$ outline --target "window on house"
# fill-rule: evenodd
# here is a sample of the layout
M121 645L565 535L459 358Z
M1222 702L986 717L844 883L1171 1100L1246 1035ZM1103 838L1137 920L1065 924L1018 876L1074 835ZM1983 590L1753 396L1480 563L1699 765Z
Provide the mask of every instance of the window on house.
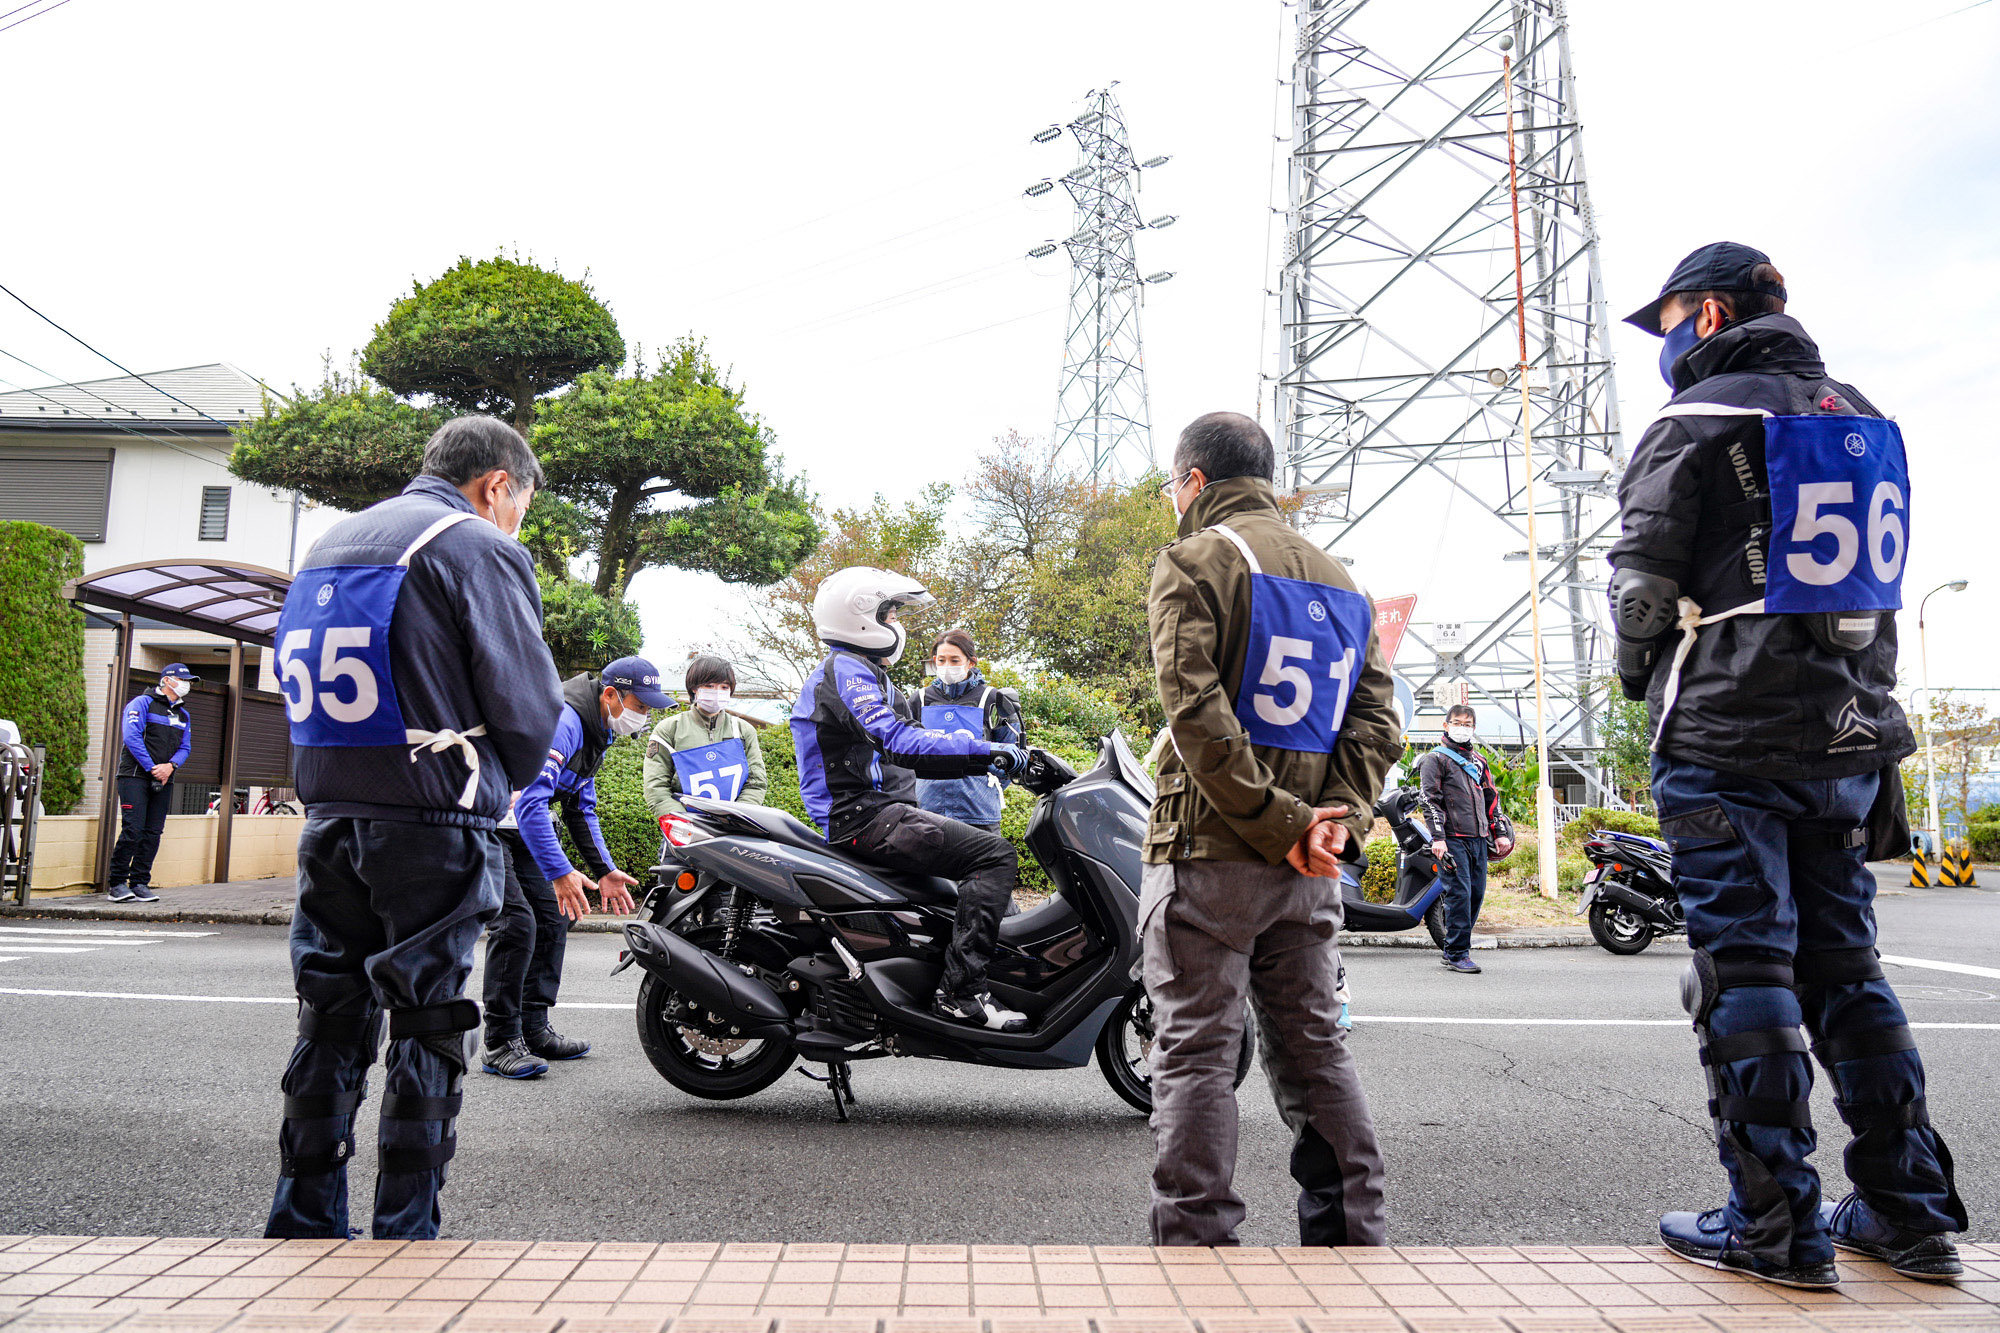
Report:
M231 487L204 486L202 492L198 539L205 541L227 541Z
M0 473L6 484L0 487L0 519L35 522L63 530L88 543L105 541L114 452L110 448L0 444Z

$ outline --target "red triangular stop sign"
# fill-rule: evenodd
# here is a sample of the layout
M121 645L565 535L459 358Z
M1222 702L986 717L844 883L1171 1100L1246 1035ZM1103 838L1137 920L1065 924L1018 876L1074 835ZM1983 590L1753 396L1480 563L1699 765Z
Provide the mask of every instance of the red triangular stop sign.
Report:
M1417 600L1416 594L1375 600L1375 627L1385 661L1392 664Z

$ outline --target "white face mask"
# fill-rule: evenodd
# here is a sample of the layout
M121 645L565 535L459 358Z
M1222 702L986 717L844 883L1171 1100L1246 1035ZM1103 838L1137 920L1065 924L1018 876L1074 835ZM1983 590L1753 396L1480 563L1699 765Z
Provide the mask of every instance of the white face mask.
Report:
M968 678L971 669L969 665L961 664L941 664L936 667L936 676L942 683L955 686L962 683Z
M1473 726L1454 725L1446 728L1446 735L1449 740L1461 745L1468 744L1472 741L1475 733Z
M694 707L703 714L712 716L717 714L725 708L731 697L731 691L724 687L699 687L693 693Z
M634 708L625 708L619 712L611 714L607 720L608 727L613 736L624 737L635 735L645 727L649 715Z
M178 678L163 678L160 683L160 687L163 693L172 701L178 702L185 694L187 690L186 682Z

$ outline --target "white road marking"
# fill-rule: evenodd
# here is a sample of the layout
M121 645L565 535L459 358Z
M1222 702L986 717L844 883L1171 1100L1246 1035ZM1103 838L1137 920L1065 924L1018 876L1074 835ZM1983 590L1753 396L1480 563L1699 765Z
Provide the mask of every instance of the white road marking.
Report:
M1889 955L1880 955L1880 962L2000 980L2000 969L1948 962Z
M91 937L198 938L216 936L219 932L207 931L114 930L70 927L40 927L0 925L0 936L13 935L59 935Z
M1503 1026L1627 1026L1688 1028L1686 1019L1517 1018L1486 1018L1354 1015L1356 1022L1419 1024ZM296 1005L296 997L255 997L212 995L108 992L25 988L0 988L0 995L145 1001ZM1908 1025L1915 1029L2000 1031L2000 1023L1917 1022ZM556 1009L630 1011L630 1003L558 1002Z
M20 954L71 954L95 951L92 946L62 946L19 944L8 944L9 948Z

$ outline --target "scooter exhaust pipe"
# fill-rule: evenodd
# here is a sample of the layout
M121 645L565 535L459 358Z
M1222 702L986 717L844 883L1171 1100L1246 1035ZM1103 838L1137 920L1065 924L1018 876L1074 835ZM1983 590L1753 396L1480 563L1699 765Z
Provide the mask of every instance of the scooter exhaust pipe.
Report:
M637 922L624 925L625 940L636 962L696 1005L755 1035L789 1035L792 1019L778 993L763 982L746 974L732 963L651 922Z
M1601 896L1628 908L1655 927L1671 931L1678 929L1673 922L1670 913L1656 900L1616 880L1606 880L1599 885L1599 892Z

